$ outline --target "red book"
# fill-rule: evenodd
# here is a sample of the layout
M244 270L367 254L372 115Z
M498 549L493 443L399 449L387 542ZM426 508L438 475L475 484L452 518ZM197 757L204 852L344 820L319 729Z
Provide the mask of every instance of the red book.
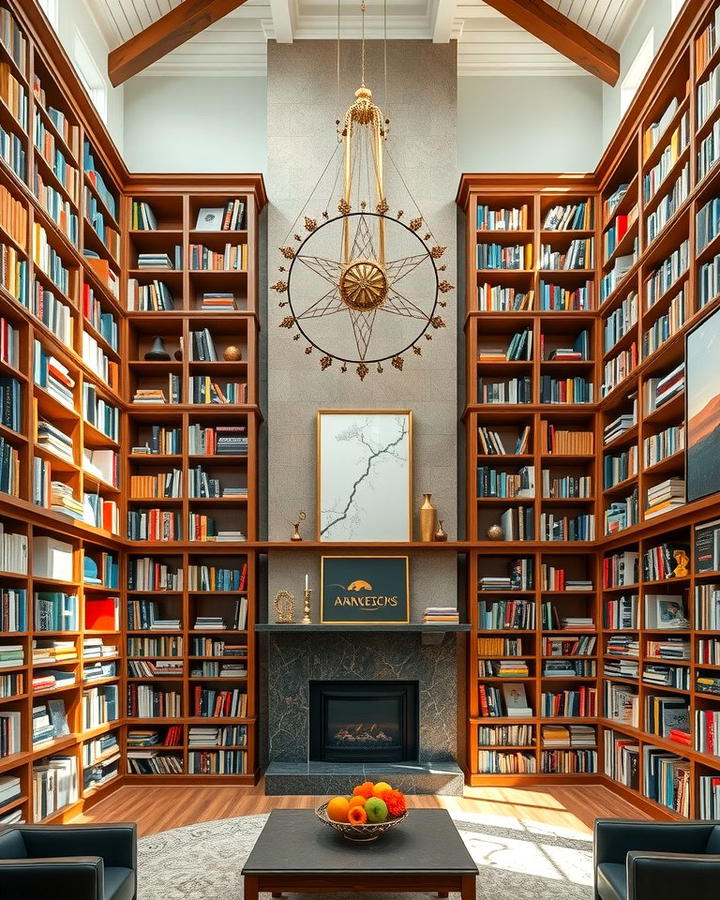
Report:
M117 598L112 596L98 597L91 596L85 598L85 630L108 632L119 630Z

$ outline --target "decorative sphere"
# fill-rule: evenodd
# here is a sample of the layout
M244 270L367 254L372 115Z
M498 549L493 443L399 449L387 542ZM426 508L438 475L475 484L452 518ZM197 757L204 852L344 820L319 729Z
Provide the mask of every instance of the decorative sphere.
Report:
M174 357L176 361L182 361L183 355L181 348L174 351Z
M492 523L489 527L487 531L487 538L491 541L502 541L504 538L504 533L503 529L500 524L496 523Z
M237 362L242 360L242 353L239 347L234 345L230 345L226 347L223 353L224 358L226 361Z

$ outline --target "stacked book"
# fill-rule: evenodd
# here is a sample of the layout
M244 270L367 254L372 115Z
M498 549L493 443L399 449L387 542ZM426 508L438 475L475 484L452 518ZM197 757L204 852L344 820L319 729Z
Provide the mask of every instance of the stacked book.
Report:
M511 577L501 576L492 576L486 575L479 578L479 589L482 591L508 591L512 589Z
M0 808L4 807L22 795L20 777L12 775L0 776Z
M74 451L72 438L61 430L44 419L39 419L37 426L37 443L47 451L69 462L74 462Z
M32 687L35 692L71 686L76 683L75 673L71 670L42 669L33 674L32 683Z
M636 680L639 674L639 664L637 660L630 660L619 658L607 658L604 664L604 675L611 677L617 677Z
M595 727L584 725L561 725L553 724L543 726L542 733L543 746L548 748L557 747L594 747L596 743Z
M580 631L594 631L595 628L593 619L589 617L572 616L574 617L565 616L561 618L561 626L563 630Z
M206 311L220 312L227 311L232 311L236 310L235 299L233 292L203 292L201 300L201 310Z
M688 690L690 686L689 681L689 671L687 667L683 666L676 666L661 664L646 663L643 669L642 680L647 683L660 686L667 686L677 688L683 690Z
M191 667L190 677L221 678L243 679L247 677L248 672L245 662L222 663L213 661L204 661L201 663L196 663Z
M164 677L183 678L183 660L165 660L159 659L157 660L128 660L129 674L133 677L147 678Z
M71 487L63 482L55 481L51 481L50 508L54 511L63 513L79 520L83 520L84 516L84 506L79 500L75 498Z
M111 644L105 644L102 637L85 636L83 640L83 658L87 660L92 659L107 659L118 655L117 647ZM114 630L119 630L119 622L117 623ZM88 627L86 619L86 628ZM86 596L86 604L88 599ZM115 598L119 602L119 598Z
M688 639L677 637L671 637L666 639L657 641L651 640L647 640L646 653L647 656L661 659L674 660L690 660L690 643Z
M216 630L221 631L226 630L225 620L220 616L197 616L195 621L194 628L196 630Z
M647 507L645 513L646 519L663 514L684 505L686 495L684 478L672 477L648 489L647 494Z
M117 677L117 665L115 661L103 663L99 661L85 663L83 667L83 681L89 682Z
M605 426L603 435L604 439L604 444L609 444L626 431L634 426L637 421L635 413L626 413L620 415Z
M442 623L459 624L459 611L454 607L430 606L423 611L422 624Z
M684 361L677 366L663 377L648 378L645 384L646 412L650 414L681 393L685 387Z
M69 369L61 363L53 356L47 353L40 342L35 339L34 344L34 382L64 406L70 409L74 409L74 398L75 380L71 375Z
M490 660L486 661L486 670L485 674L492 677L521 678L529 676L529 668L526 660L518 658L510 659Z
M570 678L574 677L578 674L573 660L556 659L554 660L545 660L543 664L543 670L542 674L544 678Z
M128 748L140 748L156 746L160 744L160 735L158 731L154 729L129 729L127 736L127 744Z
M35 665L51 662L59 663L72 661L78 658L74 641L49 640L33 640L33 657L32 662Z
M24 664L24 651L22 645L4 644L0 646L0 669L22 667Z
M174 259L166 252L144 252L138 254L137 263L137 268L140 270L147 269L151 270L164 269L170 270L182 268L182 250L180 246L175 246Z
M634 636L627 634L614 634L609 637L606 647L606 653L611 656L636 658L639 657L639 641Z
M720 696L720 678L698 673L696 680L696 689L698 693L711 694L715 696Z

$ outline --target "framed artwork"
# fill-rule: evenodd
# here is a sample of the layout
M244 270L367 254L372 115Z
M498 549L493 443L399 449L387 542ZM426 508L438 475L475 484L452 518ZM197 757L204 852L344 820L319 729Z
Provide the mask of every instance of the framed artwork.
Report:
M407 624L409 620L409 558L405 556L349 556L323 556L321 560L321 624L340 623L351 625L368 624Z
M317 540L324 542L407 542L412 540L412 413L408 410L320 410L317 415Z
M720 312L715 312L688 333L686 340L686 500L690 502L720 491Z

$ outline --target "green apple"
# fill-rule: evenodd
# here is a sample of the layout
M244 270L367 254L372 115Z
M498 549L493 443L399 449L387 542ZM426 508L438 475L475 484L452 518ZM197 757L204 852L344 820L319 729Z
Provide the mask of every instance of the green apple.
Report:
M388 809L386 803L382 799L375 797L370 797L365 804L365 809L369 823L381 823L386 821L388 816Z

